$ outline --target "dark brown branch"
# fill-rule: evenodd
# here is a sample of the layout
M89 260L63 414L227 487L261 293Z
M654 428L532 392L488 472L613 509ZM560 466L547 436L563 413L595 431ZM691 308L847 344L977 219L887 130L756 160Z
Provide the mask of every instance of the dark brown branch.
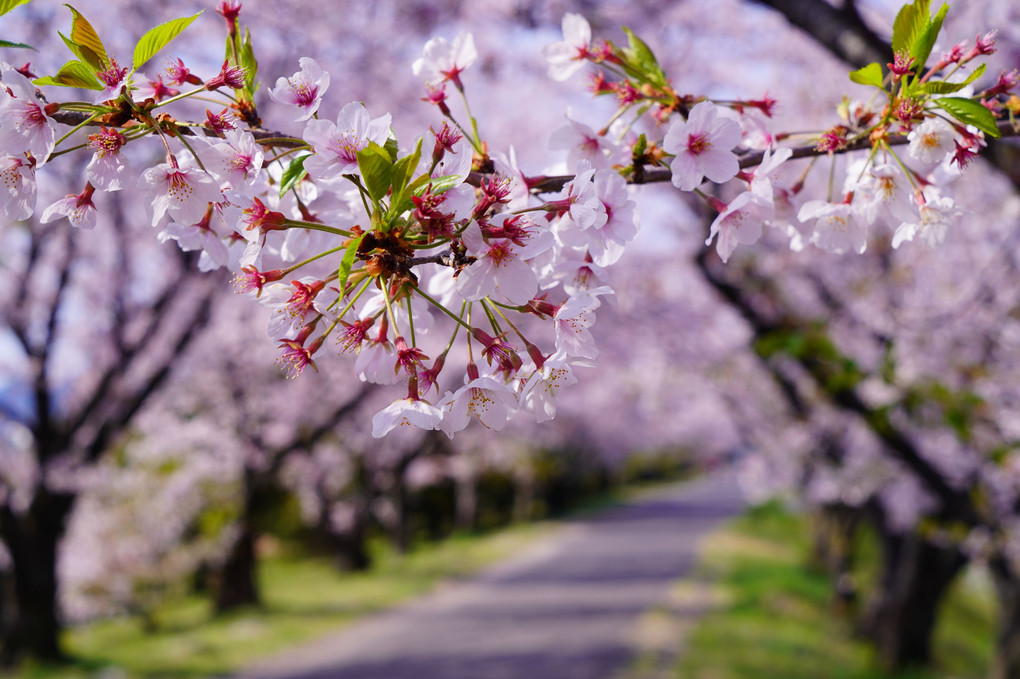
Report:
M875 62L883 64L893 62L893 53L888 41L879 36L866 25L858 13L853 3L845 3L841 9L821 0L754 0L760 4L770 7L780 13L794 26L807 33L833 54L847 63L860 67Z

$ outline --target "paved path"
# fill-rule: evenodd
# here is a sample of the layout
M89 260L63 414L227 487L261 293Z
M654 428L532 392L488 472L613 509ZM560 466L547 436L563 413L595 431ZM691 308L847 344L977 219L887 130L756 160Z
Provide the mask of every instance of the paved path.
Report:
M739 491L731 476L718 475L670 487L582 521L572 522L511 561L488 570L470 581L448 585L407 605L371 617L311 644L265 662L245 675L245 679L579 679L609 679L634 658L636 629L643 613L665 601L672 581L686 574L694 562L699 539L742 507Z

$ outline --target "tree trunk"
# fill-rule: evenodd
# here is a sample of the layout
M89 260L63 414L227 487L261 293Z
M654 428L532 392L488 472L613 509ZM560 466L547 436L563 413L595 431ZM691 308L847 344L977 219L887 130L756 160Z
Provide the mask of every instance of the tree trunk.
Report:
M257 582L257 561L255 546L257 534L250 522L244 517L242 523L241 532L231 547L226 559L214 574L215 598L215 610L218 615L244 606L257 605L261 602Z
M851 612L857 601L857 587L852 574L852 568L854 560L854 538L861 514L860 509L840 504L833 504L822 507L814 516L814 558L829 576L833 584L833 605L838 613L843 614Z
M990 565L998 597L998 627L992 661L989 673L989 679L1020 679L1020 579L1003 557L999 556L991 560Z
M67 660L59 642L62 625L58 611L57 555L59 542L63 535L67 517L73 504L74 495L57 495L40 488L25 514L15 514L9 506L0 507L0 535L6 544L12 560L12 618L4 636L0 650L0 666L10 666L26 657L46 662L62 662Z
M456 502L455 513L455 525L459 530L473 531L477 528L478 506L478 475L473 463L465 460L465 466L470 465L470 469L462 469L457 475L455 481Z
M241 607L259 605L261 601L257 581L257 558L255 546L258 535L256 524L256 511L259 493L262 483L258 472L246 467L242 479L242 510L239 519L239 535L230 548L225 561L214 570L213 577L215 610L218 615Z
M928 665L931 660L931 643L938 608L950 584L968 561L959 548L953 545L938 545L914 533L898 534L883 532L881 536L883 556L882 574L868 610L859 622L859 634L875 643L879 664L888 671L897 671L905 668Z

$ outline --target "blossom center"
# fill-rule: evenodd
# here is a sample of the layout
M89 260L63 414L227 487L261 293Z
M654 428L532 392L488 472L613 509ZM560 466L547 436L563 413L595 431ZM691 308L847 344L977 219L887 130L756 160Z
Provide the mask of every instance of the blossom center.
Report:
M502 241L490 247L487 255L495 267L499 268L504 266L513 259L513 252L508 241Z
M194 188L188 180L187 173L175 170L171 170L167 175L168 187L168 191L171 198L180 202L184 202L188 200L194 192Z
M691 155L698 156L707 151L712 146L705 133L692 133L688 135L687 148L688 151Z
M365 147L365 142L352 130L345 130L338 135L337 140L337 149L340 156L346 163L357 163L357 153Z

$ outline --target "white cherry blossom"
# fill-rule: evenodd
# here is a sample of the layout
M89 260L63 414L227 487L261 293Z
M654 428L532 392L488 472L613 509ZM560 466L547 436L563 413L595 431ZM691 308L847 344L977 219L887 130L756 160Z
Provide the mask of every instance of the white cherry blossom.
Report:
M210 203L222 201L222 195L215 180L206 173L196 168L180 167L175 164L163 163L144 171L138 182L138 188L147 194L153 209L152 225L156 227L166 214L171 220L185 224L195 224L203 219Z
M47 115L35 96L35 87L24 75L13 69L3 69L0 74L0 149L9 154L16 154L27 151L32 154L37 166L43 166L54 147L56 138L56 128L51 118Z
M542 47L542 54L548 63L548 74L550 78L559 81L564 81L583 67L588 55L592 37L591 28L587 20L579 14L568 13L563 16L562 24L563 40Z
M462 87L459 74L473 64L478 57L472 33L462 32L455 37L452 43L441 37L432 38L425 45L422 56L412 63L413 74L423 79L425 83L435 86L447 81L453 82L458 88Z
M276 81L276 86L269 91L270 97L275 101L295 108L295 122L301 122L310 119L317 111L321 103L322 97L330 85L330 74L324 71L315 60L309 57L300 57L299 62L300 70L289 78L281 77Z
M362 103L352 102L342 108L335 123L325 120L309 119L304 132L304 139L313 146L315 153L305 160L304 167L313 178L334 179L346 174L360 175L356 154L372 142L383 145L388 137L391 117L388 113L372 120Z
M474 416L486 427L499 432L517 409L518 397L507 384L490 376L483 375L475 378L455 392L447 394L438 405L444 415L438 427L452 438L455 432L463 430Z
M741 129L737 120L710 102L705 101L693 106L686 121L677 119L670 127L663 140L663 150L676 156L670 162L673 184L682 190L689 191L697 187L706 177L713 182L722 183L734 177L739 169L738 157L731 151L741 140Z
M373 438L380 438L384 436L396 427L414 427L425 430L432 430L437 429L442 418L442 413L440 409L421 399L405 398L392 403L374 416L372 422L373 426L372 433Z
M911 131L908 135L908 150L911 156L923 163L928 164L939 163L955 151L955 143L956 135L951 125L939 117L933 117L926 120Z

